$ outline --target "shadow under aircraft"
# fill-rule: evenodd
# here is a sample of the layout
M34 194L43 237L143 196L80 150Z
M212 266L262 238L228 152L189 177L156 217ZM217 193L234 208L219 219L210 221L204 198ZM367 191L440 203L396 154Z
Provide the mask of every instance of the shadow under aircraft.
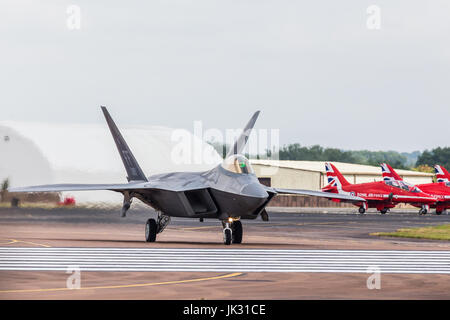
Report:
M205 218L215 218L222 222L224 244L242 243L243 231L241 219L254 219L260 216L265 221L270 220L265 209L273 197L279 194L290 194L314 196L360 203L366 201L360 197L309 190L272 188L261 184L255 174L247 158L241 155L260 112L258 111L253 115L222 163L207 172L177 172L153 175L147 178L135 158L105 106L101 108L106 120L126 170L128 183L124 184L59 184L12 188L9 192L47 192L108 190L122 193L124 197L121 215L125 217L134 197L158 211L157 219L147 219L145 229L145 241L154 243L157 235L163 231L170 221L171 217L195 218L201 221Z

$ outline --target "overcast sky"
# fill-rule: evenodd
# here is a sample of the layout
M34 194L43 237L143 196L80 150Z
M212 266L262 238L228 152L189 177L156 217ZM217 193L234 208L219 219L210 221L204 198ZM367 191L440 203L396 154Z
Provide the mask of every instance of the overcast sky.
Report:
M159 125L192 129L194 120L202 120L205 128L242 128L256 109L262 110L257 128L280 129L281 143L319 144L337 148L410 151L449 145L450 125L450 1L365 1L360 0L334 1L197 0L189 1L123 1L1 0L0 5L0 120L88 123L104 122L98 105L107 105L119 124ZM73 4L79 6L81 13L81 29L69 30L67 8ZM371 4L381 8L379 31L367 28L367 19L372 16L365 11Z

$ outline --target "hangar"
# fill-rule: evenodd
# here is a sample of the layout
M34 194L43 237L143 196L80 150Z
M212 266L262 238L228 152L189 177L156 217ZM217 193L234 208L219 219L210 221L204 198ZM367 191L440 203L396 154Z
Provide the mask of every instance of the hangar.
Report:
M58 124L15 122L0 122L0 182L9 177L11 187L61 183L126 183L126 173L116 147L106 124ZM129 144L146 175L175 171L200 171L209 169L220 162L221 158L211 146L187 131L158 126L119 126L123 135ZM74 196L78 203L122 203L122 195L109 191L96 191L94 192L77 192L63 193L63 196ZM183 150L179 145L183 143L184 151L192 155L200 146L203 157L194 161L190 161L184 156L175 160L173 150ZM179 137L184 137L184 141L180 141Z
M325 161L303 161L281 160L251 160L255 173L263 184L277 188L307 189L314 190L319 190L327 184L325 165ZM378 181L382 181L381 168L378 166L374 166L334 162L333 163L350 183L361 183ZM283 206L287 207L296 206L340 206L349 204L339 204L323 199L311 197L306 197L290 195L277 196L271 203L270 206ZM397 173L401 176L408 182L414 184L422 184L432 182L434 174L405 170L396 169Z

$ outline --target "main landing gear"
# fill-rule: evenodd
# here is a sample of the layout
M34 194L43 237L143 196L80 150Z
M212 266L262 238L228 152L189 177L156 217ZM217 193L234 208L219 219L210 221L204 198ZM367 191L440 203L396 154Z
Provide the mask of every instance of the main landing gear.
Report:
M382 214L386 214L389 210L389 208L384 208L380 210L381 215Z
M148 219L145 226L145 236L146 242L155 242L156 240L156 235L164 230L169 223L170 221L170 216L165 215L161 213L158 213L158 215L157 220L153 219Z
M361 214L365 214L367 209L368 209L368 205L367 202L363 202L359 208L359 213Z
M243 234L243 230L241 221L230 217L230 218L222 222L223 228L223 240L225 245L230 245L233 243L238 244L242 243Z
M419 211L419 215L423 215L427 214L429 210L429 206L427 205L423 205L421 209Z

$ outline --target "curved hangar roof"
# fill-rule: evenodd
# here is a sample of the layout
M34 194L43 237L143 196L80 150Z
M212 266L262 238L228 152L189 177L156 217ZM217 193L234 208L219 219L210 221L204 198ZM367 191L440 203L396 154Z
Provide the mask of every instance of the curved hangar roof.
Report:
M48 124L42 123L0 122L0 182L9 176L12 187L42 184L65 183L126 183L126 173L107 125ZM211 146L187 131L183 131L181 135L179 130L174 136L174 129L157 126L127 126L119 128L133 152L144 172L148 176L159 173L175 171L201 171L209 169L221 162L221 157ZM108 191L94 192L71 192L66 194L74 195L78 202L122 202L122 195ZM199 154L199 148L202 152L202 158L193 157Z

